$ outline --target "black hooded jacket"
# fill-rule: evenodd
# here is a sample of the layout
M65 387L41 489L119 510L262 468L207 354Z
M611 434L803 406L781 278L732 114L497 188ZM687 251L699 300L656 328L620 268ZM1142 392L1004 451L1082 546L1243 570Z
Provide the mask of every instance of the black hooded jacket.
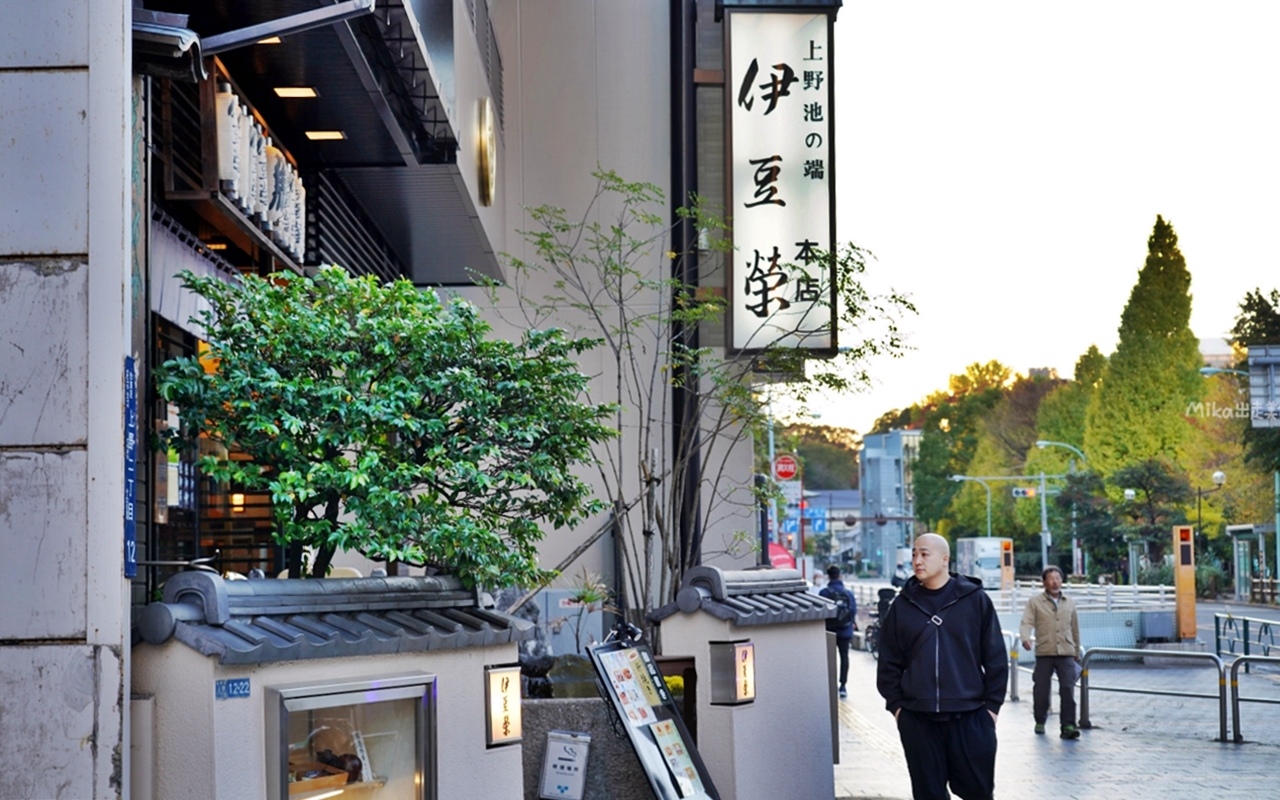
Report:
M976 579L951 573L947 588L931 593L914 576L908 580L881 623L877 685L890 713L902 708L921 713L942 714L972 711L982 707L998 714L1007 692L1008 662L998 616L989 597Z

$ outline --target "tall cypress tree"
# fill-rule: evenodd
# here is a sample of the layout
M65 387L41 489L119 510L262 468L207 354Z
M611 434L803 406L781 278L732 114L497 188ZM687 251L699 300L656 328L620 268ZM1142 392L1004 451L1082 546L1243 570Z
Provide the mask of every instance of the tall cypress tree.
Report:
M1188 328L1191 310L1190 277L1172 226L1159 215L1148 241L1148 255L1122 315L1117 351L1112 355L1086 415L1085 445L1093 468L1107 475L1122 467L1150 459L1178 461L1189 431L1188 406L1203 395L1204 387L1198 370L1203 364L1196 335Z

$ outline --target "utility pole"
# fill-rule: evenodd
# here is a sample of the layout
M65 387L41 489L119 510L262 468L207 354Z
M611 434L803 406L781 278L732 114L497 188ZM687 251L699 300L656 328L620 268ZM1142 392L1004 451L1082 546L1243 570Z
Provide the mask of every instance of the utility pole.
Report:
M1042 470L1039 475L1039 492L1041 511L1041 539L1042 561L1042 571L1048 567L1049 561L1048 551L1050 539L1050 534L1047 522L1047 514L1045 473Z

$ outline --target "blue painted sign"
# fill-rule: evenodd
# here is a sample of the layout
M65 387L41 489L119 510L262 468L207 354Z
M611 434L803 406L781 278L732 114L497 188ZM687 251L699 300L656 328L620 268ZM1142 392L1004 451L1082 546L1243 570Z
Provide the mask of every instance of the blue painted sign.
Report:
M231 679L217 680L215 683L215 698L219 700L233 699L250 697L250 678L243 678L241 679Z
M780 521L780 527L782 534L799 534L799 518L787 518Z
M137 576L137 564L136 513L138 431L137 427L138 405L137 376L134 357L126 356L124 374L124 429L125 433L124 496L124 575L129 579Z

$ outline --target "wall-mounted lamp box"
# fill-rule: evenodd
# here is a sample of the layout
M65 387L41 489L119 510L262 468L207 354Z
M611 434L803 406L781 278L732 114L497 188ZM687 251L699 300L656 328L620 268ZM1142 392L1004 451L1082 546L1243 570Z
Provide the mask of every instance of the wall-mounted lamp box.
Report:
M746 640L741 641L709 642L711 674L711 705L740 705L754 702L756 694L754 643Z
M491 747L519 743L522 739L522 717L520 667L515 665L485 666L486 746Z
M346 792L371 792L379 796L424 800L436 799L436 696L434 676L419 674L362 680L266 687L266 733L269 799L282 800L295 796L317 797Z

